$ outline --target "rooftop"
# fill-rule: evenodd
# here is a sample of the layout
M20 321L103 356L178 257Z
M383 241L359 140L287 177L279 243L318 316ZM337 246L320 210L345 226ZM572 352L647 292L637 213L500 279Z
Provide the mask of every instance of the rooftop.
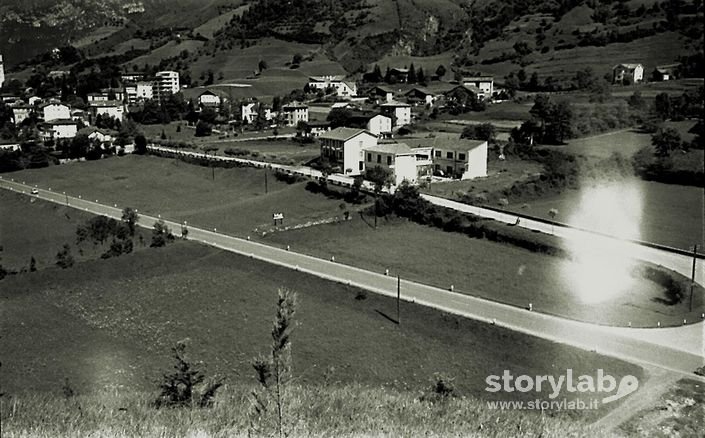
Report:
M403 143L381 143L374 146L369 147L365 148L366 151L380 153L389 154L393 154L395 155L400 154L411 153L411 148L407 144Z
M488 81L493 81L493 77L491 76L470 76L468 77L463 77L462 81L481 81L479 82Z
M404 141L412 147L431 147L444 150L453 151L468 151L484 144L487 141L467 139L461 139L459 134L450 134L436 133L434 137L418 138L412 138L404 139Z
M361 134L365 133L372 136L376 136L367 130L355 128L339 127L321 135L320 138L325 139L337 140L346 141Z

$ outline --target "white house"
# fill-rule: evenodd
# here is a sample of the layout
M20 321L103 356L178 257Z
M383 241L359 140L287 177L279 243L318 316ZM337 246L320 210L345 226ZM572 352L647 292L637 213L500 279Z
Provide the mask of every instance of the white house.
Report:
M16 104L12 106L13 118L14 124L17 125L21 124L24 120L28 118L30 113L33 108L28 105L22 104Z
M357 96L357 86L354 81L344 81L344 76L337 75L330 75L328 76L313 76L309 77L308 87L312 89L325 90L329 88L335 89L337 96L346 97Z
M481 96L486 96L491 99L494 91L494 82L492 76L474 76L472 77L464 77L462 80L462 85L468 87L472 86L477 88L482 91Z
M391 118L392 122L392 127L396 128L407 125L411 123L411 107L408 103L394 102L388 102L381 105L381 110L383 114Z
M64 104L56 102L50 102L42 106L43 114L44 121L48 122L54 120L66 119L70 119L70 107Z
M37 96L32 96L28 98L28 103L30 106L34 106L42 103L42 98L41 98Z
M20 150L21 148L20 144L16 142L8 142L1 140L0 141L0 151L9 152Z
M627 81L633 84L639 82L643 81L643 75L644 69L642 64L628 63L623 63L625 64L620 64L613 67L613 83L623 83Z
M258 112L261 110L266 121L270 121L274 118L274 114L270 108L259 102L252 102L248 103L241 104L241 120L251 125L258 117Z
M124 106L121 102L115 101L95 101L90 103L90 107L93 120L99 115L111 117L115 118L116 120L123 121L125 109Z
M287 126L297 126L299 122L308 122L309 118L309 107L305 104L294 101L290 103L283 106L281 112L284 118L285 122Z
M321 143L321 157L328 160L335 165L340 165L343 173L346 175L359 175L364 172L365 168L364 155L364 150L377 144L377 136L365 130L352 128L340 127L320 135Z
M461 139L457 136L451 136L445 135L429 139L429 144L433 149L433 163L435 171L448 177L459 178L463 180L487 176L488 141Z
M436 95L425 88L421 87L415 87L405 93L407 100L411 103L421 102L425 105L433 105Z
M102 144L111 144L115 140L115 136L116 132L111 130L96 128L85 128L79 131L79 134L85 134L91 141L96 142Z
M78 124L76 121L69 119L63 119L59 120L53 120L43 124L42 135L43 139L50 139L73 138L76 136L78 129Z
M108 93L104 93L100 92L102 93L91 93L87 94L87 99L89 103L103 101L101 102L107 101L109 100L108 95Z
M381 114L377 114L370 118L367 124L367 130L376 135L381 136L389 136L392 131L392 119L389 117Z
M416 184L420 178L432 175L432 147L411 149L406 143L381 143L364 149L365 159L365 168L369 169L375 166L379 166L390 170L394 176L394 184L398 186L405 181L411 184Z
M5 76L3 63L3 59L1 53L0 55L0 89L3 85L5 80Z
M216 108L220 106L223 102L227 100L225 94L215 90L206 90L198 96L198 101L199 105L205 107Z

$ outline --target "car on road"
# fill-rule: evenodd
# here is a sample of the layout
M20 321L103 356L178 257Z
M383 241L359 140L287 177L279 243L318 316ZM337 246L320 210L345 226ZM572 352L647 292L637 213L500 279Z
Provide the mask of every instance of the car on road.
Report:
M37 188L33 188L31 191L31 194L36 195L39 193Z

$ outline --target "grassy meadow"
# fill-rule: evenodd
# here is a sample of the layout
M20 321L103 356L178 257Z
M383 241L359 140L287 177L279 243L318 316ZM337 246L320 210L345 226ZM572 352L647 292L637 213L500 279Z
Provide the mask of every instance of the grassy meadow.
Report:
M323 258L335 257L336 261L377 272L390 271L390 275L398 275L406 279L443 288L453 285L456 292L468 294L525 308L531 302L534 308L542 312L595 323L625 326L631 321L632 325L653 326L659 321L677 325L685 318L696 321L702 308L701 297L696 298L693 311L689 312L687 302L672 306L659 303L654 299L664 297L663 288L648 280L637 278L625 289L615 286L607 299L594 302L568 273L575 269L587 269L593 276L602 274L595 267L586 267L571 261L481 239L473 239L461 234L447 232L398 219L382 221L375 230L372 218L355 216L352 221L266 235L265 241L284 246L289 245L292 251L302 252Z
M305 183L288 184L277 180L271 171L251 168L215 169L157 157L133 155L89 162L83 162L7 174L7 177L59 191L108 204L135 208L143 212L189 223L194 226L209 228L217 227L219 231L242 235L251 234L256 227L269 227L273 212L283 212L288 225L329 218L339 215L341 202L312 194L304 189ZM265 194L265 172L267 183Z

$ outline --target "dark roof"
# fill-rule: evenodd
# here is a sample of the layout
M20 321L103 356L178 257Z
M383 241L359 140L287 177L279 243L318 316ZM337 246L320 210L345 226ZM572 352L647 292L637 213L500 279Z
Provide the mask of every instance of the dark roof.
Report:
M366 133L366 134L377 137L375 135L366 130L362 129L344 127L340 127L321 135L320 138L324 139L328 139L346 141L360 134Z
M364 148L366 151L373 152L389 154L393 154L395 155L400 154L411 153L411 148L407 144L403 143L381 143L374 146Z
M408 138L403 140L411 147L431 147L445 150L460 151L468 151L484 144L487 141L467 139L461 139L459 134L448 134L436 133L434 137L418 138Z

